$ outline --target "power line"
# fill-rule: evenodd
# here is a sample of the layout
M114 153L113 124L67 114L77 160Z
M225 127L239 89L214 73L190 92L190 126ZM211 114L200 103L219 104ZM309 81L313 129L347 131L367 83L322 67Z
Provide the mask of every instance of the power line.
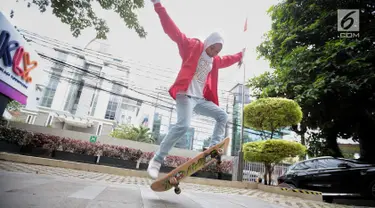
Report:
M143 71L148 73L152 73L161 77L165 78L169 78L170 80L167 81L170 81L175 79L174 77L166 76L166 74L163 74L155 73L155 71L163 71L177 74L178 72L178 70L165 70L165 68L157 68L145 65L139 64L136 65L147 67L145 68L150 68L155 70L145 70L141 68L137 67L133 66L135 65L130 66L126 66L126 67L133 68L139 70L143 70ZM130 74L135 74L139 76L148 78L153 79L159 80L165 82L166 80L160 79L158 79L154 77L145 76L144 74L138 74L133 72ZM50 48L49 46L39 43L34 40L30 39L28 39L29 42L33 42L44 47ZM103 56L102 52L99 52L93 51L99 54L100 56L93 55L95 54L89 54L92 56L96 56L96 58L103 59L101 56ZM78 50L73 46L70 46L65 49L72 50ZM60 47L62 46L56 43L48 43L46 44L51 44L57 46L55 47ZM238 84L238 83L219 80L221 82L227 83ZM85 53L85 51L81 50L79 50L75 52L78 53ZM132 64L128 62L121 59L121 61L126 63L130 64ZM220 90L218 91L229 92L225 90L224 90ZM108 57L108 54L107 57L112 59L116 57ZM114 63L115 65L119 65L119 63ZM39 41L46 42L45 40L41 40ZM117 69L116 70L122 71L123 73L123 70ZM36 35L34 36L38 36L40 35ZM31 37L34 38L36 37Z
M147 104L151 105L149 106L154 106L152 102L132 97L124 94L116 93L110 90L104 89L100 87L86 83L87 82L82 82L69 77L67 77L60 75L55 74L55 72L53 72L45 71L50 74L51 74L51 77L55 77L61 80L67 81L68 83L78 85L82 85L90 88L95 89L102 91L107 92L110 94L122 97L127 98L134 101L141 102ZM159 105L169 110L173 109L173 108L163 105Z
M147 94L139 92L139 91L132 89L128 88L130 87L119 83L114 80L111 80L104 77L96 74L86 69L81 68L70 64L68 64L54 58L48 56L41 53L38 53L41 57L45 59L53 62L58 63L65 67L77 69L84 72L95 76L100 79L105 80L111 83L118 85L135 92L148 97L156 99L156 98ZM168 104L173 105L172 103L166 102ZM163 102L165 102L164 100Z

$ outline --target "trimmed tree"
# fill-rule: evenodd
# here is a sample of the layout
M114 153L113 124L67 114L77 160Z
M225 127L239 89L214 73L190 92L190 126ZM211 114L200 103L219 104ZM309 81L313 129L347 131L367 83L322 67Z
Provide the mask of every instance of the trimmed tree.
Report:
M275 140L270 140L251 142L244 144L243 148L244 152L244 158L246 161L257 162L262 162L265 166L264 180L266 185L271 185L271 177L274 170L274 166L278 164L285 159L303 155L306 153L306 148L301 144L297 142L293 142L280 139L273 139ZM266 179L268 174L268 180Z
M261 98L256 100L245 106L244 111L244 124L246 127L255 129L259 131L270 131L271 135L269 139L273 138L274 133L282 128L298 124L302 119L302 111L300 106L294 101L289 99L283 98Z
M269 139L273 139L274 133L286 127L298 124L302 119L303 116L301 108L298 103L291 99L270 97L272 98L260 98L244 107L244 126L261 131L270 131L271 135ZM304 146L298 143L291 143L287 141L279 140L269 141L253 142L244 144L245 160L252 161L263 162L266 168L264 176L265 184L267 184L267 173L269 176L269 185L270 183L274 165L278 164L282 160L288 157L294 157L305 152Z

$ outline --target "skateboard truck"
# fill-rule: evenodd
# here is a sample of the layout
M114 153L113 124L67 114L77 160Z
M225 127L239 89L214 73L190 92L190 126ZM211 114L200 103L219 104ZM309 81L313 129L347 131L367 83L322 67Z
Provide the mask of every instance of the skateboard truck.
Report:
M211 158L215 158L217 160L216 164L219 165L221 164L221 155L225 154L224 153L224 150L220 148L216 151L213 151L211 154Z
M181 193L181 189L179 187L179 183L176 177L172 177L169 179L169 183L175 187L174 191L176 194L180 194Z

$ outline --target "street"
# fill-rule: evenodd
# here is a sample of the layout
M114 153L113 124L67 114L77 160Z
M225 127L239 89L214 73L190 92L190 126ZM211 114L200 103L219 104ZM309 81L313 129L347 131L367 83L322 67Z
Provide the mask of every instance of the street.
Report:
M327 203L304 200L298 198L269 193L259 190L227 188L223 187L216 187L184 183L181 185L182 191L181 195L176 195L172 190L165 192L153 192L149 187L151 180L146 178L128 177L58 168L0 161L0 207L8 208L19 207L40 207L44 208L57 207L96 207L157 208L161 207L166 208L174 207L195 208L205 208L224 207L237 208L254 207L265 208L288 207L349 207L343 205L327 204Z

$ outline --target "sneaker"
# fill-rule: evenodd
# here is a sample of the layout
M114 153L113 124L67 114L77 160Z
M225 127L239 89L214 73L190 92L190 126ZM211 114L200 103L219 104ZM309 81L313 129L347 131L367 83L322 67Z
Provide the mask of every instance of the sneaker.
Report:
M154 179L156 179L158 176L161 165L161 163L159 162L154 160L154 158L150 160L149 165L147 171L150 177Z

